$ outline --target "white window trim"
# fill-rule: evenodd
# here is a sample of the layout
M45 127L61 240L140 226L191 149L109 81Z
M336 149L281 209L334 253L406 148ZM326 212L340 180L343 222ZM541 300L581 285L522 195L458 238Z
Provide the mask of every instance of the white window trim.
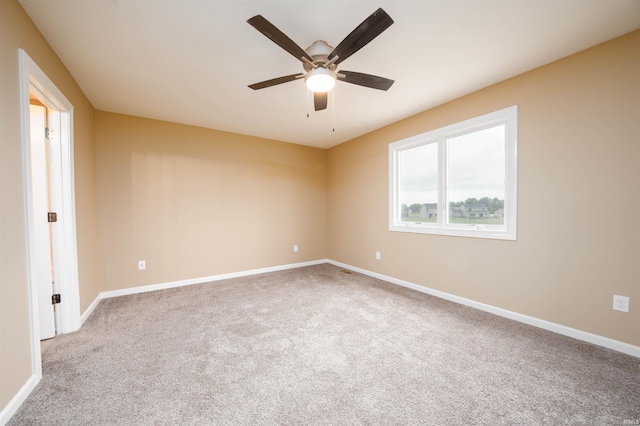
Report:
M517 106L512 106L500 110L404 139L390 144L389 149L389 230L393 231L495 239L510 240L517 240ZM454 224L446 224L449 212L446 196L446 170L444 166L446 162L446 139L455 136L497 125L505 123L506 140L505 155L505 226L489 226ZM429 143L438 143L438 223L418 223L404 222L400 221L401 207L398 201L398 152Z

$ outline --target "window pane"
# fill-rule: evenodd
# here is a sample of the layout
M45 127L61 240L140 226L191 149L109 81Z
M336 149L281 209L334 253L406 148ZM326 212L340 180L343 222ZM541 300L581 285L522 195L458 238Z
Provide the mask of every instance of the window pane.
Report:
M398 199L400 206L400 219L404 222L437 222L438 176L438 154L437 143L431 143L400 151L398 155Z
M447 139L448 163L447 197L449 204L449 216L448 223L459 224L504 225L505 175L505 124L496 126L454 137Z

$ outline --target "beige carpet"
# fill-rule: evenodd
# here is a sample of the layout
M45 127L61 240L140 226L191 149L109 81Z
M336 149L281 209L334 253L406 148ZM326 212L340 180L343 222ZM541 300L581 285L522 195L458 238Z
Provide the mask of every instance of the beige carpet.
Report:
M57 337L43 355L43 379L8 425L103 425L167 425L180 424L207 425L288 424L351 425L554 424L621 425L640 421L640 382L639 359L521 324L355 273L349 274L327 264L111 299L103 300L79 332Z

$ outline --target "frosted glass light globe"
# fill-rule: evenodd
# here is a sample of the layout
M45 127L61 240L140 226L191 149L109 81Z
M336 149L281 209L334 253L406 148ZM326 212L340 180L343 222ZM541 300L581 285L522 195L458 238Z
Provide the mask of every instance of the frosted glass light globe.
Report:
M314 69L310 71L305 78L305 82L308 89L314 92L326 92L332 89L335 85L336 78L335 74L331 71L321 67Z

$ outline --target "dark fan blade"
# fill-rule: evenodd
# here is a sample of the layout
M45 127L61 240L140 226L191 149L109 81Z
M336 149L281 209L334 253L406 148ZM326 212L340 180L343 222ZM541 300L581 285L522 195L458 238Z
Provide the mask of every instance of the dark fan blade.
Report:
M315 111L318 111L323 110L327 108L327 92L315 92L314 95L314 103Z
M338 73L338 78L342 81L358 85L367 87L386 91L393 85L394 81L386 78L357 72L348 71L340 70ZM342 74L346 77L340 77L340 74Z
M248 20L247 22L282 48L302 62L302 57L306 57L308 60L313 61L313 58L281 31L261 15L256 15Z
M291 81L295 80L298 78L303 76L305 74L300 73L281 77L268 80L247 86L253 89L257 90L277 85Z
M334 64L339 64L359 50L375 38L390 26L395 21L382 9L380 8L366 19L355 29L329 54L328 59L330 60L335 56L339 56Z

